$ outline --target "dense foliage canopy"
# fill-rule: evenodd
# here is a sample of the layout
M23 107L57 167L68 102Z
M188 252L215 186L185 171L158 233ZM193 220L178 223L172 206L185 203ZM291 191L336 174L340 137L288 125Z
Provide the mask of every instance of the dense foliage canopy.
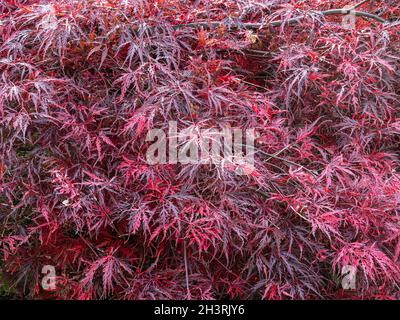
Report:
M400 22L400 3L396 0L362 1L354 17L338 10L356 3L340 0L187 0L3 0L0 4L0 250L1 284L7 284L7 293L17 297L72 299L264 299L399 298L400 262ZM178 128L253 128L257 129L255 171L239 176L231 168L199 164L147 164L146 159L146 133L153 128L167 129L169 121L177 121ZM58 288L48 292L41 287L43 265L55 266ZM344 266L356 267L356 288L344 291L341 284Z

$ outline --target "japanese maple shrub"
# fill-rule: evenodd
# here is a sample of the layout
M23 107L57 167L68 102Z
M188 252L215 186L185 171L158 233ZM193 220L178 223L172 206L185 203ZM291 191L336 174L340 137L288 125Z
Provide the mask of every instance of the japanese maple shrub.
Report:
M375 1L265 0L184 1L168 0L3 0L0 4L0 280L15 297L70 299L274 299L399 298L400 262L400 63L400 3L396 0ZM146 151L151 143L145 137L151 129L168 130L169 122L176 121L178 129L235 128L256 130L254 170L240 175L232 167L197 163L147 163ZM42 286L44 265L55 267L56 287L49 290ZM352 270L355 282L350 288L343 285L344 270Z

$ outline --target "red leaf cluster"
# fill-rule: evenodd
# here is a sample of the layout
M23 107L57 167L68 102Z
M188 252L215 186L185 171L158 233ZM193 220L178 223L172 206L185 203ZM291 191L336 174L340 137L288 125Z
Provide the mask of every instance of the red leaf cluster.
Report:
M365 2L359 10L376 14L389 22L385 23L357 16L353 29L343 27L341 15L322 15L321 11L350 5L345 1L290 0L158 1L92 0L8 0L0 2L0 256L1 280L12 282L14 295L35 298L76 299L302 299L362 298L399 299L400 269L400 23L400 4L395 0ZM201 164L167 164L151 165L146 162L147 132L154 128L168 130L168 121L176 121L179 129L194 126L199 129L232 127L257 129L255 172L240 176L228 168ZM43 265L53 265L56 270L57 289L50 292L41 287ZM341 284L344 266L356 267L356 287L345 291ZM253 23L257 28L245 27Z

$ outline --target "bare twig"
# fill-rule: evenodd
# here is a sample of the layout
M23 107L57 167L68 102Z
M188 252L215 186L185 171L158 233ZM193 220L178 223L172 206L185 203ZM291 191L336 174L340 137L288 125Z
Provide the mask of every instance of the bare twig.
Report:
M387 21L384 19L374 14L373 14L366 12L353 10L352 8L348 9L336 9L328 10L321 13L324 15L337 15L341 14L343 15L354 14L355 16L362 17L370 18L382 23L386 23Z
M276 155L267 153L261 150L257 150L257 152L258 152L268 157L269 157L266 161L270 160L272 158L279 160L280 160L289 164L291 164L300 168L303 169L309 173L315 178L316 178L316 176L315 172L314 172L300 164L299 164L288 159L283 158L279 157Z
M189 285L189 279L188 268L187 257L187 253L186 240L184 240L184 254L185 272L185 276L187 292L187 297L189 301L191 299L191 295Z
M378 15L362 11L354 10L370 0L365 0L351 7L339 9L332 9L324 11L317 11L316 13L324 16L337 15L347 15L352 14L358 17L370 18L377 21L381 23L387 23L387 21L379 16ZM185 27L192 28L197 28L202 27L206 29L214 29L219 27L223 25L223 22L215 21L210 22L198 22L194 23L182 24L172 26L173 29L180 29ZM307 16L303 15L298 17L286 20L282 20L274 21L267 25L267 26L278 27L284 24L290 25L297 24ZM257 23L244 23L233 26L234 28L253 29L261 29L266 27L265 24Z

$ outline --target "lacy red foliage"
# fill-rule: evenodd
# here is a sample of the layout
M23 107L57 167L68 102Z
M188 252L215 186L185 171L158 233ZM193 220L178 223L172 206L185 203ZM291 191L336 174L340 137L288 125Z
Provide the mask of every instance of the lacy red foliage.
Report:
M359 15L352 30L342 24L343 15L325 15L320 12L353 4L346 1L289 0L159 1L97 0L7 0L0 3L0 250L2 279L11 283L14 296L67 299L212 299L231 298L238 299L399 298L400 260L400 102L400 55L400 6L397 0L367 1L357 9L381 17L386 23ZM255 173L239 176L225 168L195 164L149 165L145 160L146 134L152 128L166 129L169 121L177 121L179 126L257 128ZM57 273L57 289L49 292L41 289L42 266L54 265ZM342 290L342 266L357 267L357 281L355 290Z

